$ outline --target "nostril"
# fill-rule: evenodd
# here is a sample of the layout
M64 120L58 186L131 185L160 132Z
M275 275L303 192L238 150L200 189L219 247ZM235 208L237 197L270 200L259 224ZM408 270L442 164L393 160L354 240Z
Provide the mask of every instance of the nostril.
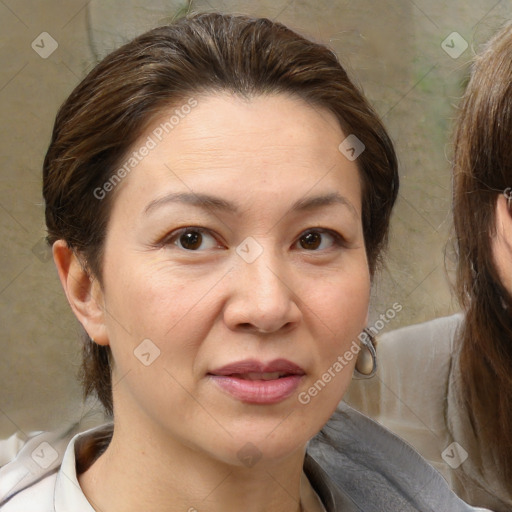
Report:
M269 334L278 331L282 333L288 332L293 329L295 325L294 322L288 322L277 329L273 328L265 329L254 324L249 322L242 322L237 324L237 328L244 331L248 331L263 334Z

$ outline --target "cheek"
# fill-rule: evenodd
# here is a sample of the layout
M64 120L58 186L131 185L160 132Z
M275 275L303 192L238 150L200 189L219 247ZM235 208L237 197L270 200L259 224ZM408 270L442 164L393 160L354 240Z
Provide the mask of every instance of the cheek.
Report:
M301 412L305 430L312 426L311 418L314 418L315 426L325 424L336 408L351 382L359 348L359 336L366 324L370 293L370 280L363 266L360 271L349 276L341 274L332 277L321 286L317 286L315 293L310 295L311 310L308 318L311 325L317 325L314 334L316 355L314 370L297 398L302 407ZM311 435L315 433L312 428Z
M359 344L358 336L366 326L370 294L370 279L366 267L361 266L359 272L341 273L319 283L314 294L310 293L308 301L310 309L310 322L317 326L314 337L317 341L318 359L317 373L321 374L333 366L336 361L348 351L357 351ZM342 365L347 366L342 372L342 377L336 378L339 390L340 381L349 383L356 358L352 353L348 355L350 360Z
M179 383L189 383L192 375L196 373L196 360L198 351L210 328L217 311L213 293L208 293L217 281L210 277L191 281L190 275L186 275L182 272L173 272L162 265L149 265L142 262L129 268L126 262L120 262L116 270L112 268L109 280L110 288L106 288L106 304L111 312L108 330L114 363L114 379L122 382L117 392L118 404L121 396L135 396L140 404L146 404L149 412L154 405L166 403L172 399L174 407L186 409L190 405L186 394Z
M309 293L307 302L311 303L311 308L323 322L326 328L337 336L353 329L363 328L367 317L370 295L370 280L367 268L361 264L359 268L352 271L332 275L327 279L316 281L314 289Z
M215 275L195 276L191 278L190 273L182 269L170 267L169 263L158 257L146 258L147 257L122 259L109 267L105 287L105 303L110 315L109 331L112 335L111 344L125 343L127 338L136 345L146 338L152 339L159 347L167 349L168 340L173 340L173 346L178 345L178 340L187 341L192 345L206 323L206 316L215 314L215 307L212 303L209 292L219 280ZM205 319L203 323L198 318Z

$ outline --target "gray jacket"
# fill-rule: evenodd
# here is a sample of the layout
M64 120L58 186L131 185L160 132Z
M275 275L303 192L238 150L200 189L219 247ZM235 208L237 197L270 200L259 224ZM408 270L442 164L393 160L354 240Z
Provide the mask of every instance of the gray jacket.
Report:
M347 512L448 512L483 511L488 509L475 508L468 505L451 492L446 482L435 469L407 444L382 426L351 408L343 402L319 435L309 442L305 464L305 470L312 485L322 500L328 512L340 511Z
M456 512L484 510L468 506L451 492L442 477L409 446L378 424L342 403L337 412L320 433L308 445L304 466L305 472L328 512ZM62 433L43 433L30 438L18 452L15 458L0 469L0 509L4 512L70 512L91 512L92 508L81 491L76 477L75 440L90 433L76 434L76 429L72 428ZM105 427L94 428L95 435L102 435Z

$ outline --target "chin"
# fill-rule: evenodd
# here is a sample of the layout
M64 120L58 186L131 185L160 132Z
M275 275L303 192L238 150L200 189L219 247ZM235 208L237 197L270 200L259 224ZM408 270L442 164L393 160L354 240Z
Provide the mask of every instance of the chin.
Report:
M265 465L273 465L281 462L290 457L297 456L298 453L303 454L307 443L314 433L309 437L306 430L296 426L291 426L284 428L279 426L280 421L278 422L273 421L271 427L267 424L255 432L253 429L245 433L239 430L236 435L232 438L229 448L231 463L239 466L253 464L257 461L260 466Z

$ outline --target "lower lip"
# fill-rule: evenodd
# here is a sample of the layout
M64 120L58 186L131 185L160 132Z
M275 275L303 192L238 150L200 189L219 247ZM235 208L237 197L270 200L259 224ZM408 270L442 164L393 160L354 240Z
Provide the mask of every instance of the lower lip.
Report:
M219 376L211 375L211 378L225 391L237 399L243 402L257 404L273 404L282 401L292 395L297 388L302 377L301 375L292 375L277 379L264 381L262 380L249 380L237 378L229 376Z

